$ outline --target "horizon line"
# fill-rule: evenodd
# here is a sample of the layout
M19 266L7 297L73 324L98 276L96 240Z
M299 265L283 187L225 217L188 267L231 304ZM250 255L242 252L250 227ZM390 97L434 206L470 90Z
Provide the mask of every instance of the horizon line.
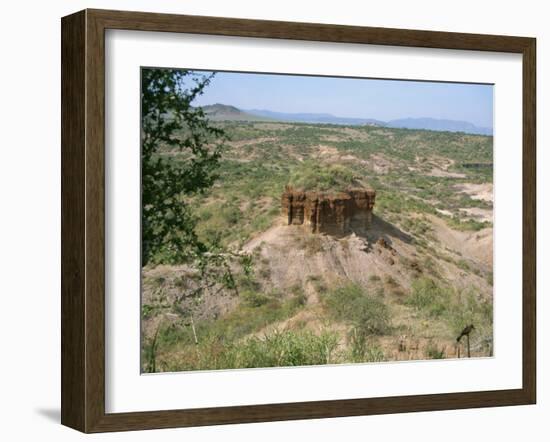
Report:
M232 107L242 112L268 112L276 114L297 115L325 116L345 120L361 120L385 123L391 123L395 121L406 120L418 121L419 120L428 120L448 122L465 123L469 124L478 129L491 130L491 136L494 129L494 125L488 126L481 126L465 119L439 118L441 117L425 116L419 117L403 116L398 118L384 119L372 117L358 116L342 116L327 112L289 111L281 111L265 108L244 108L231 104L219 102L215 102L210 104L202 104L196 107L216 106L216 105ZM325 123L328 124L339 124L337 123Z

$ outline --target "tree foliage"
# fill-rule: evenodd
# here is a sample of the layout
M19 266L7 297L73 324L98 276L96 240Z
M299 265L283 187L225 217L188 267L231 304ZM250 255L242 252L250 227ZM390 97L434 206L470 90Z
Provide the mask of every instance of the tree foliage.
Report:
M209 189L217 178L220 157L226 136L223 130L211 124L201 108L192 106L192 102L205 91L214 74L207 76L197 74L191 71L175 69L148 69L142 69L141 83L142 197L142 264L152 263L182 263L201 256L208 252L208 247L198 239L195 230L196 221L187 202L188 197ZM170 155L175 150L181 151L176 162Z

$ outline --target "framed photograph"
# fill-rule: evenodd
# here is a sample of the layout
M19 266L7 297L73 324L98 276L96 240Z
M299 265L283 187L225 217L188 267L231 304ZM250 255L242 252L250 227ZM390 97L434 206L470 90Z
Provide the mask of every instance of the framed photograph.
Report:
M87 10L62 18L62 423L84 433L530 404L536 401L535 285L536 277L535 38L98 10Z

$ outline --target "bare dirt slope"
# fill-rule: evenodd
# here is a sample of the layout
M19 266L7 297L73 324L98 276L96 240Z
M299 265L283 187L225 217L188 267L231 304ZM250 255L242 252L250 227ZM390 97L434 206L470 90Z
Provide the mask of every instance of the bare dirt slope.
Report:
M460 231L450 228L444 220L432 215L427 215L433 227L433 231L437 240L445 247L459 254L465 259L469 259L475 264L481 266L486 269L492 268L493 256L493 228L487 228L476 231Z
M249 336L261 337L277 331L308 330L317 333L330 330L339 336L341 349L347 346L349 325L328 319L323 296L336 287L351 283L359 285L371 293L379 293L390 310L393 333L377 338L376 343L388 360L406 360L427 358L434 354L449 358L457 357L456 333L438 318L430 318L410 306L407 301L414 281L423 278L432 278L459 290L474 290L478 297L488 299L492 298L492 286L489 277L492 267L492 227L475 232L453 230L444 219L431 215L417 215L427 226L428 246L420 246L419 238L376 216L369 231L339 236L309 233L303 226L288 226L281 217L267 230L257 235L243 246L242 252L253 256L254 272L260 292L273 294L280 299L291 299L298 290L305 296L305 306L289 317L252 332ZM161 266L145 271L144 303L159 306L177 303L183 310L192 305L193 299L177 299L183 284L190 284L186 291L193 287L193 273L186 267ZM195 320L211 320L229 314L239 306L239 297L217 286L208 294L195 315ZM144 333L149 335L156 329L160 316L153 316L144 322ZM162 320L168 323L177 320L177 315L166 313ZM163 299L156 299L156 285L163 287Z
M281 220L265 232L259 235L243 247L246 252L258 255L265 274L270 276L264 282L272 287L289 288L298 285L307 288L309 282L322 280L327 286L333 286L345 280L354 282L366 287L372 284L372 280L390 280L396 288L409 289L412 280L424 274L428 275L439 272L444 279L459 285L474 286L484 293L490 293L491 288L482 276L466 273L454 262L463 260L473 267L488 269L492 260L492 228L476 232L460 232L449 228L443 219L430 215L436 247L429 260L427 255L421 253L414 244L414 237L375 216L372 228L362 234L353 233L342 237L308 233L300 226L286 226Z
M437 278L457 288L475 289L480 297L492 297L492 287L486 276L491 269L492 251L492 228L487 228L477 232L464 232L453 230L440 218L431 215L428 219L431 227L432 247L427 251L423 251L414 245L414 237L375 216L372 228L362 235L354 233L340 238L327 235L309 234L301 226L287 226L281 221L249 242L245 247L246 251L259 257L263 267L260 271L265 276L264 289L281 289L291 293L295 287L302 287L307 297L307 306L293 317L270 325L254 335L261 336L265 333L303 328L316 332L330 328L335 331L345 340L345 325L337 323L327 324L320 298L327 287L333 287L346 281L352 281L371 291L382 288L386 302L390 306L393 326L402 333L379 338L378 344L392 360L422 359L434 348L445 357L456 357L458 351L454 337L439 321L427 319L405 304L406 299L410 292L412 281L423 276Z

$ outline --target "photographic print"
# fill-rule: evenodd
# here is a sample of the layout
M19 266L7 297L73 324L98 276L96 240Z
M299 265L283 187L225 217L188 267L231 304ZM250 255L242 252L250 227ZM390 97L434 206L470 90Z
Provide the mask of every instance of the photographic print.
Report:
M493 357L493 85L403 80L208 71L144 67L141 72L141 370L145 373L472 358Z

